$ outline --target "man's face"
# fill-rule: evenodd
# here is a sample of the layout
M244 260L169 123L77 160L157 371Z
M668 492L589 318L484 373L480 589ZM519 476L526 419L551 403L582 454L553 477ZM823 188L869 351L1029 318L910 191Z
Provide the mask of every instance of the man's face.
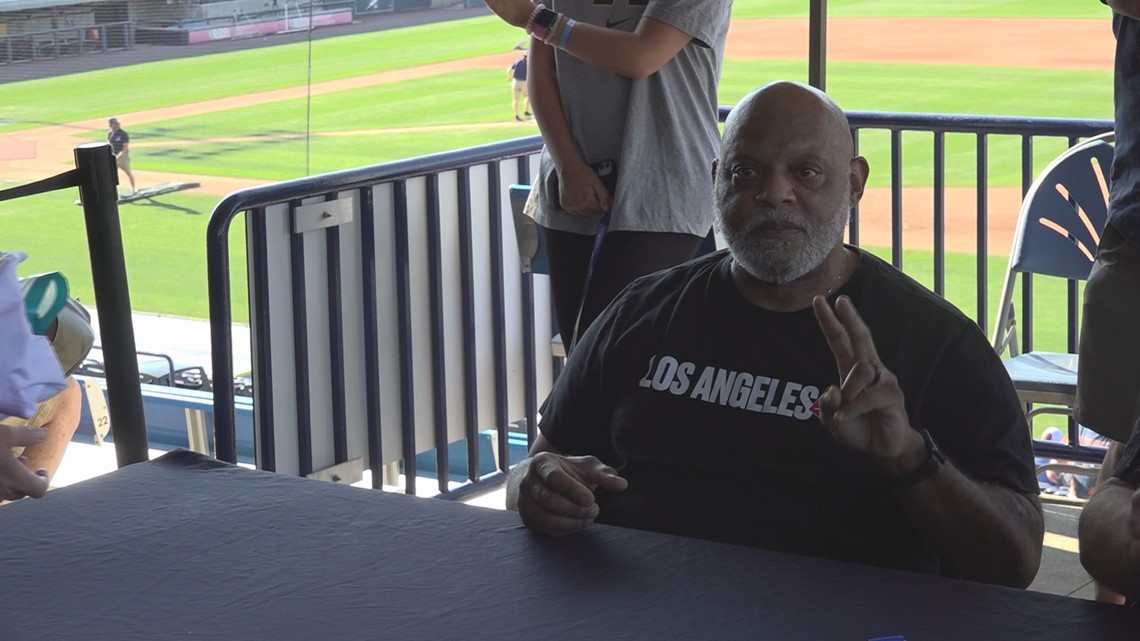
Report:
M715 223L740 267L762 282L782 284L802 278L820 265L828 254L841 242L853 203L851 153L841 142L830 139L817 117L793 110L789 113L758 113L741 124L725 143L724 152L716 168L714 195Z
M120 128L120 124L116 121L109 123L109 126L112 131L116 131Z

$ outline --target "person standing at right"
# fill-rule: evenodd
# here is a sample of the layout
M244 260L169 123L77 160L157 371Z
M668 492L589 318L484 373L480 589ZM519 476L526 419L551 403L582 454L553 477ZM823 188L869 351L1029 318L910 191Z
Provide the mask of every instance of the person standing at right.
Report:
M556 319L568 347L576 324L580 335L607 304L633 279L692 259L712 223L711 178L708 168L717 154L719 143L717 92L732 0L549 0L550 10L527 0L485 0L503 20L532 34L528 74L532 108L545 144L535 185L537 192L535 219L544 229ZM592 258L601 220L609 212L608 227L596 258Z
M131 170L130 161L129 142L130 138L128 133L122 128L117 118L110 118L108 122L109 128L107 139L111 146L116 159L116 164L128 177L131 187L130 195L134 195L137 191L135 179Z
M1103 487L1112 476L1126 441L1140 417L1140 336L1136 329L1140 324L1140 0L1101 0L1114 10L1113 27L1117 42L1115 60L1115 154L1111 172L1108 223L1102 233L1096 258L1084 291L1075 418L1080 424L1114 440L1102 465L1098 486ZM1081 557L1091 575L1098 580L1098 600L1122 600L1099 586L1099 577L1104 575L1100 559L1115 557L1115 551L1100 548L1096 532L1109 524L1097 521L1095 508L1091 514L1083 514L1081 526Z

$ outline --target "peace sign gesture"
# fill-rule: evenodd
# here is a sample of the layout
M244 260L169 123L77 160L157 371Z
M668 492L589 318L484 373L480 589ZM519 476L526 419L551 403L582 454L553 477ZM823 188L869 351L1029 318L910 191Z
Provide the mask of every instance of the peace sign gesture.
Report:
M897 474L915 468L914 458L925 453L925 446L919 433L910 427L904 404L904 396L894 375L881 364L871 334L847 296L838 297L833 310L823 296L815 296L812 305L819 325L835 358L841 383L839 387L831 386L820 396L821 419L834 438L844 445L863 452L880 462L890 472Z

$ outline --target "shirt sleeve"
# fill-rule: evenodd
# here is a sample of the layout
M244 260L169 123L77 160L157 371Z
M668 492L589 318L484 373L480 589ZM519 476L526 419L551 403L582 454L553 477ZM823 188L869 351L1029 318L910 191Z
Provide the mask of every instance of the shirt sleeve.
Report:
M719 41L718 26L722 24L721 15L731 9L732 0L651 0L643 15L665 23L688 34L704 46L711 47Z
M610 304L591 325L574 348L553 389L542 407L539 427L543 435L559 453L572 456L593 455L610 465L619 466L620 462L613 446L611 427L614 401L621 383L606 376L611 367L610 359L621 359L618 344L625 328L624 313L626 299L623 295Z
M927 429L941 449L958 469L975 479L999 484L1023 493L1038 493L1029 427L1015 389L1002 362L978 328L971 323L953 340L949 342L933 369L916 416L915 429Z
M1119 463L1114 471L1114 476L1133 486L1140 486L1140 422L1135 427Z

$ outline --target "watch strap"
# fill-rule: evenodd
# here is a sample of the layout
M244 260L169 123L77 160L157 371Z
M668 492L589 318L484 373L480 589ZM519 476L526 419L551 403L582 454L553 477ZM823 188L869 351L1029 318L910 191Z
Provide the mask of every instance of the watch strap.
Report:
M912 487L936 474L945 462L945 458L927 430L923 429L920 432L928 455L918 467L904 474L892 477L892 482L895 488L902 489Z

